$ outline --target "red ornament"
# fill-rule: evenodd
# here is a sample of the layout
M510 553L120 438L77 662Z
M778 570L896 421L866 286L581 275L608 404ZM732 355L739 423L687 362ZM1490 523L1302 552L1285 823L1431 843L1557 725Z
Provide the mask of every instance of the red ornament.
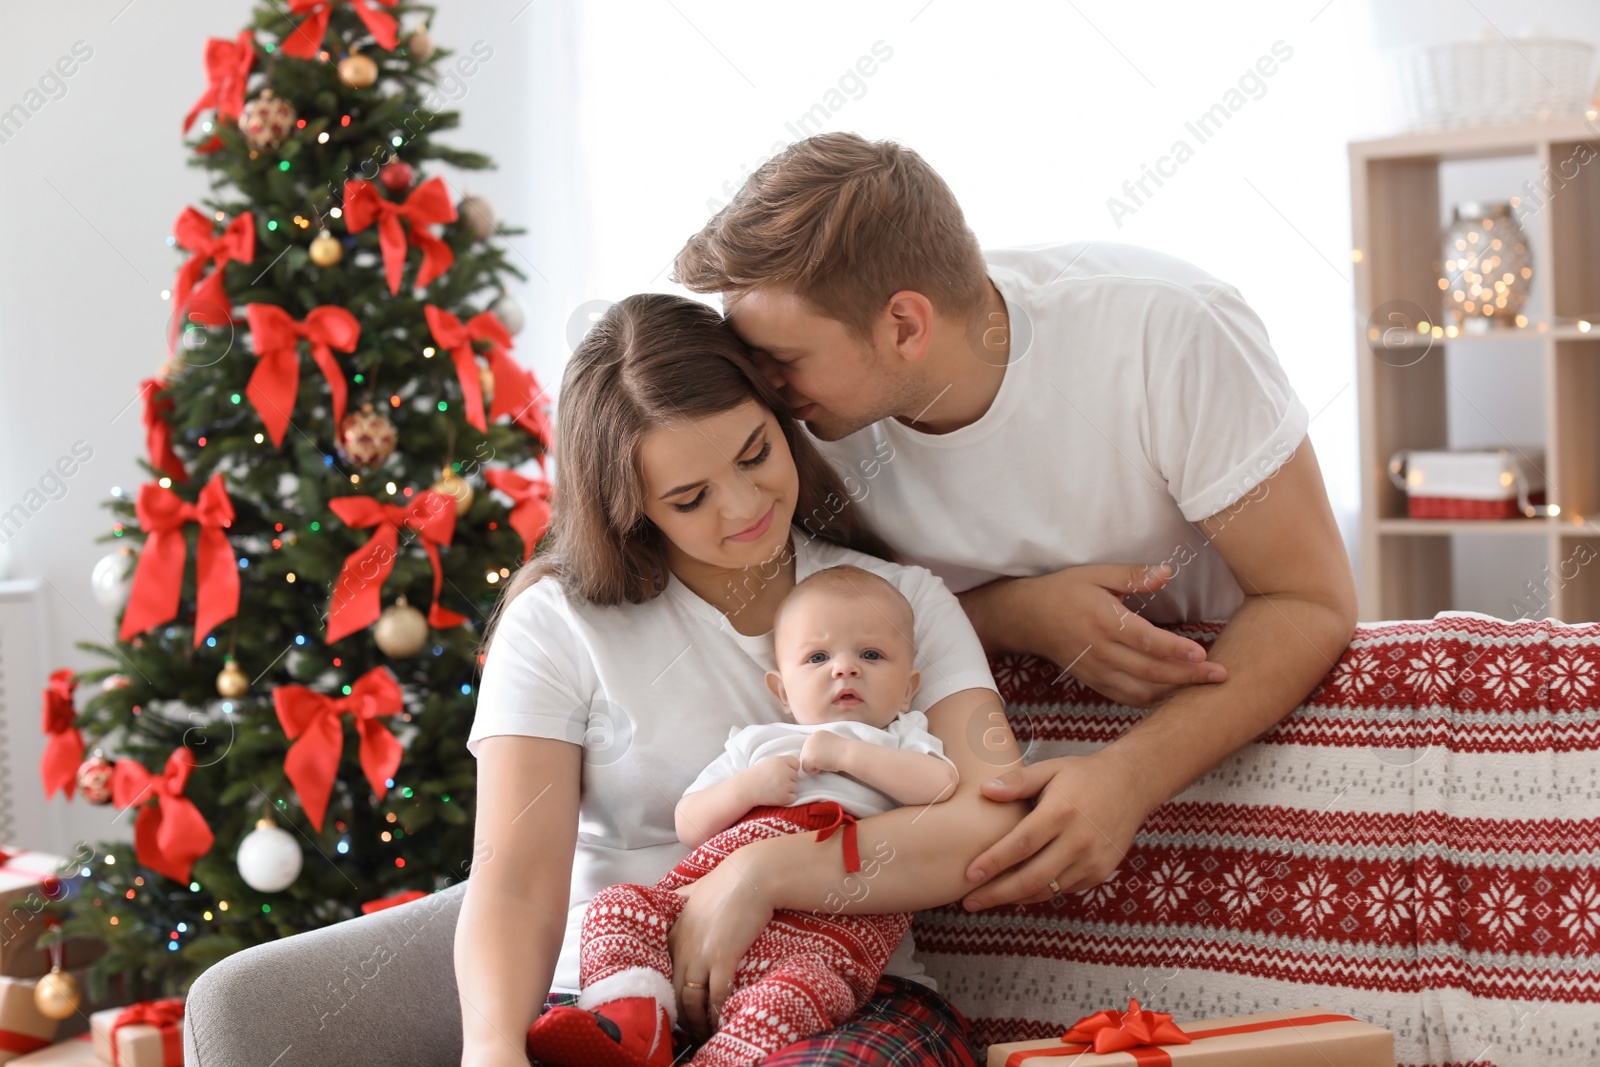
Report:
M114 765L103 756L97 753L84 761L77 770L77 784L85 800L92 804L103 805L111 803L113 794L112 784Z
M380 168L379 180L390 193L398 195L410 189L414 180L414 170L406 161L394 160Z

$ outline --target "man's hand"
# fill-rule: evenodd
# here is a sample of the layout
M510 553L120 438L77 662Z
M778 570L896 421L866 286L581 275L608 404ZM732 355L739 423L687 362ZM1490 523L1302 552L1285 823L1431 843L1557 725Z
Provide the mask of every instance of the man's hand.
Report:
M1014 579L1035 585L1038 599L1053 606L1048 615L1033 620L1041 652L1087 686L1119 704L1147 708L1180 686L1224 681L1228 674L1222 665L1207 661L1204 646L1155 626L1123 602L1123 597L1155 593L1173 578L1170 566L1108 564L1073 567L1034 578Z
M1043 902L1055 895L1047 883L1054 878L1063 892L1085 891L1106 880L1121 862L1151 807L1140 789L1139 775L1114 752L1105 749L1093 755L1057 757L1008 771L997 779L1000 785L982 784L981 793L990 800L1005 801L1037 797L1032 811L1006 836L977 857L968 868L968 879L986 883L963 898L963 904L971 911L994 906Z

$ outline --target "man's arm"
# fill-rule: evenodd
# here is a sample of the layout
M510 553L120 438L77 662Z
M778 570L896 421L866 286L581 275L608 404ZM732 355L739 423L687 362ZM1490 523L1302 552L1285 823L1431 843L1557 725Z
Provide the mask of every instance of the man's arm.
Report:
M1227 668L1225 683L1176 689L1159 701L1154 712L1109 746L1088 757L1061 757L1006 774L1003 786L983 788L984 795L1001 800L1038 795L1034 811L1008 837L974 861L973 871L1007 872L964 898L971 909L1048 899L1036 886L1054 876L1065 890L1084 890L1104 880L1120 861L1143 819L1233 752L1270 729L1304 698L1336 663L1354 631L1357 609L1354 580L1308 437L1289 460L1246 501L1198 523L1231 568L1247 597L1212 647L1211 661Z

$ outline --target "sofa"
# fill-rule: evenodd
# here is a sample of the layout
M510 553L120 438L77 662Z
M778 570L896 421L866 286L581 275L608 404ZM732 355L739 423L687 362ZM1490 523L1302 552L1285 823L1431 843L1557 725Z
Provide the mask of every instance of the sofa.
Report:
M919 958L970 1023L980 1055L990 1042L1052 1037L1082 1014L1125 1005L1130 996L1183 1020L1316 1005L1390 1028L1400 1065L1600 1063L1600 627L1445 612L1432 620L1364 625L1318 688L1288 718L1151 815L1119 869L1100 888L1045 903L968 914L955 904L918 913L913 926ZM455 1065L460 1059L460 1023L452 956L454 921L466 886L462 883L417 901L240 952L211 968L192 985L184 1030L185 1062L193 1067L401 1064ZM1092 750L1117 737L1142 715L1084 689L1043 659L1007 656L992 661L1010 721L1029 761ZM1222 627L1201 623L1178 631L1209 644Z

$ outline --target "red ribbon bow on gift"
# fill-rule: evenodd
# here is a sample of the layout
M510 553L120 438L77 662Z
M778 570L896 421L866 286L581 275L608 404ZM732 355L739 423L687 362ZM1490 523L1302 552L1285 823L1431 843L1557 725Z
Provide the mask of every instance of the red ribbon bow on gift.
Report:
M113 1067L118 1067L120 1054L117 1045L117 1030L126 1025L151 1025L160 1029L163 1043L163 1064L167 1067L182 1067L183 1056L181 1023L184 1013L184 998L176 997L136 1003L125 1008L114 1019L109 1034L113 1057Z
M553 488L545 478L529 478L508 469L484 470L485 481L491 486L511 498L513 505L509 520L510 526L522 536L525 548L523 563L531 556L538 541L548 529L550 523Z
M313 827L320 833L344 747L343 714L354 715L360 739L359 760L372 790L381 800L402 759L402 744L379 719L403 711L400 685L386 667L375 667L354 682L349 696L333 698L300 685L277 686L273 696L276 713L287 736L294 741L285 757L284 768Z
M454 500L431 490L423 490L407 505L387 505L365 495L330 499L329 508L350 528L378 527L367 543L347 556L337 580L329 610L326 642L332 643L375 622L381 614L380 594L383 583L392 570L398 547L398 532L402 525L416 531L433 568L433 602L427 619L431 627L444 628L464 624L465 617L441 607L438 600L443 578L436 546L451 544L456 517Z
M360 325L354 315L343 307L327 305L313 309L302 323L274 304L247 304L247 314L258 361L247 387L247 395L261 418L275 447L280 446L296 401L299 381L298 343L302 337L311 343L312 357L328 382L332 399L332 412L335 434L344 418L348 390L342 370L331 349L352 353L360 339Z
M1097 1055L1143 1047L1191 1043L1191 1039L1172 1020L1172 1015L1143 1009L1136 998L1131 998L1127 1011L1107 1010L1084 1017L1070 1027L1062 1036L1061 1041L1088 1043Z
M141 487L135 510L141 527L148 535L139 557L118 639L127 639L177 617L187 548L182 526L191 521L201 524L197 547L194 643L197 648L206 634L237 614L240 594L238 563L224 530L235 517L220 471L201 490L196 504L187 503L170 490L149 482Z
M73 698L77 682L72 669L62 668L51 673L47 687L43 690L42 729L48 739L40 766L45 798L49 799L58 788L68 800L73 797L76 785L76 772L83 759L84 743L80 732L75 725L76 714Z
M447 244L426 229L429 224L453 222L458 217L444 181L436 177L420 184L401 205L384 199L370 182L359 179L348 180L345 185L344 208L348 231L352 233L363 231L375 221L378 225L379 241L391 294L399 294L406 256L407 237L400 220L406 220L411 243L422 250L422 263L414 285L422 288L447 271L454 261L453 252Z
M253 263L256 240L253 214L247 211L235 217L220 235L215 235L212 219L190 206L177 219L174 229L175 243L193 253L180 269L173 287L174 312L169 330L169 352L184 321L192 321L215 327L230 323L232 303L223 289L224 266L230 261ZM214 263L216 268L201 282L201 277L207 265Z
M281 44L280 53L297 58L308 59L315 57L322 48L333 4L328 0L290 0L289 11L295 15L311 13ZM397 20L385 12L373 9L366 0L351 0L351 6L382 48L392 51L397 45ZM375 0L385 7L395 7L399 0Z
M208 86L184 118L183 131L186 135L201 110L213 108L218 118L229 117L237 121L244 107L248 77L255 57L255 44L251 30L242 30L234 41L213 37L207 40L204 59ZM222 146L221 138L214 134L211 139L196 149L202 152L214 152Z
M120 758L114 765L112 781L113 804L124 809L140 804L153 792L158 803L141 807L135 826L135 851L139 863L178 882L188 883L193 862L209 851L214 841L212 832L195 804L182 795L187 779L194 766L193 757L187 748L179 747L172 752L161 775L153 775L138 761Z
M430 895L420 890L411 889L402 891L393 895L364 902L361 906L362 914L370 914L374 912L397 906Z
M828 840L836 831L842 830L842 846L844 855L845 871L856 872L861 870L857 842L857 819L836 801L819 801L824 805L832 805L837 811L833 823L819 830L815 839L820 842Z
M140 387L145 399L143 418L148 456L151 466L179 482L188 482L187 470L172 448L172 432L167 417L173 409L172 399L159 396L167 384L162 378L152 377L142 381Z

